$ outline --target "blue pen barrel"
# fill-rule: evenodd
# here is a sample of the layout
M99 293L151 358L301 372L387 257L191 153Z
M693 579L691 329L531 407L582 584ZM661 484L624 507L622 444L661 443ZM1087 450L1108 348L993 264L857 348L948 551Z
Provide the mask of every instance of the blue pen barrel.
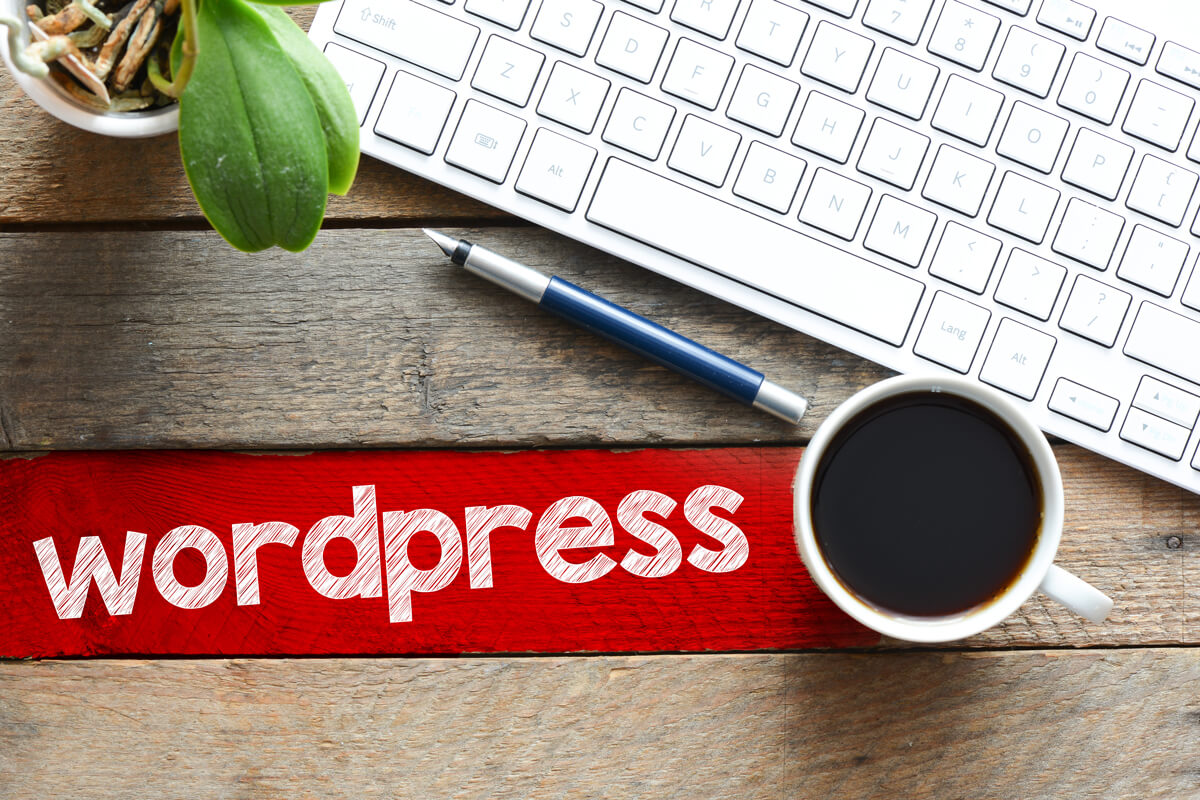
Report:
M540 306L590 331L626 347L663 366L692 378L707 386L747 404L753 404L765 377L760 373L557 277L552 277L541 299Z

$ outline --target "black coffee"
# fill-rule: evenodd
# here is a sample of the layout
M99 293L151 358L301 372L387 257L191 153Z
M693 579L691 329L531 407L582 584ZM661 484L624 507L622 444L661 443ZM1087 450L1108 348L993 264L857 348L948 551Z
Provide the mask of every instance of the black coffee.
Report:
M886 399L859 413L834 438L817 467L811 506L814 531L825 559L844 586L862 599L883 610L910 616L939 616L963 612L995 598L1014 582L1034 551L1041 522L1042 497L1037 472L1025 447L1005 422L990 411L969 400L940 393L913 392Z

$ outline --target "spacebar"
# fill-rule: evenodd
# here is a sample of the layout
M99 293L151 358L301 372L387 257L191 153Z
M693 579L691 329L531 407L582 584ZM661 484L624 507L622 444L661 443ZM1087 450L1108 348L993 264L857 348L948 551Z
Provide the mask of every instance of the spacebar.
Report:
M615 158L609 159L586 215L588 220L894 345L902 345L925 287L919 282L695 190Z

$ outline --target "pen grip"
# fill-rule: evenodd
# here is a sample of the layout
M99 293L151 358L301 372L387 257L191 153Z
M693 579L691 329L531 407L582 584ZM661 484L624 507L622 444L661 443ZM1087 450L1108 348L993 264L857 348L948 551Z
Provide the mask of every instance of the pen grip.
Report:
M592 332L619 344L663 366L685 375L751 406L764 379L762 374L674 332L557 277L552 277L538 305Z

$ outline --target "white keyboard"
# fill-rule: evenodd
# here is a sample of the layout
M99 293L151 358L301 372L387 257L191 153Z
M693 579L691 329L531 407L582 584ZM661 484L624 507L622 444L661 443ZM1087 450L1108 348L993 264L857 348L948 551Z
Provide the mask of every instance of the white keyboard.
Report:
M1083 3L1064 0L398 0L334 0L321 6L309 33L343 74L360 116L363 152L903 372L941 370L973 376L1019 399L1044 430L1200 493L1200 268L1198 91L1200 80L1200 7L1191 0Z

